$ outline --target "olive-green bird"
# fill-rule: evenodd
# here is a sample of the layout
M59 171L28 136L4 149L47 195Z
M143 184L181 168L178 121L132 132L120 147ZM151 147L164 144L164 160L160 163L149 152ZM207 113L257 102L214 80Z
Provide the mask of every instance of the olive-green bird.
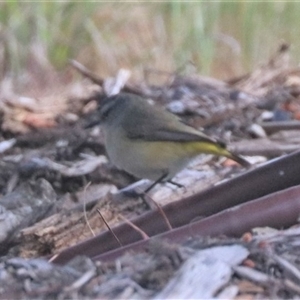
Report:
M250 166L249 162L240 156L233 153L226 149L224 144L181 122L179 118L171 113L157 107L151 105L144 99L136 95L128 93L122 93L107 98L101 103L100 112L100 121L104 129L106 150L111 162L117 167L139 178L145 178L155 181L146 191L149 191L157 182L166 181L172 182L172 178L180 171L186 167L191 160L201 153L212 154L219 156L225 156L235 161L244 166Z

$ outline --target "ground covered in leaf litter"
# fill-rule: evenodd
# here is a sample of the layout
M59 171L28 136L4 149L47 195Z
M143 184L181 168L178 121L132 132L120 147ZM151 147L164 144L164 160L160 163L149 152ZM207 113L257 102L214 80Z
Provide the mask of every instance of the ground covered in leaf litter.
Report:
M62 266L52 264L41 258L55 255L82 241L107 230L99 214L112 226L144 214L147 209L141 201L136 199L125 199L119 194L111 194L135 182L135 178L112 167L106 159L100 128L84 129L95 116L94 109L101 100L103 80L83 69L77 64L79 70L96 84L85 88L80 97L66 96L62 99L52 99L50 108L48 99L37 100L19 96L1 99L2 123L2 140L0 147L2 158L0 169L1 209L1 297L29 297L46 298L55 297L162 298L245 297L270 297L291 298L300 295L298 285L300 280L297 255L299 234L298 227L284 231L267 230L264 234L260 231L235 240L225 237L199 238L180 243L166 243L162 240L151 242L147 251L132 255L128 254L115 261L92 261L85 257L76 257ZM295 151L299 146L299 118L300 69L288 65L288 48L284 44L269 62L246 76L234 79L227 83L195 75L186 77L168 73L169 84L160 87L142 86L125 84L123 90L140 94L152 98L154 102L179 115L194 127L204 127L207 133L225 140L231 149L246 156L256 165L266 160ZM191 167L180 174L176 180L184 185L186 189L178 189L168 186L158 187L150 196L161 206L193 195L247 171L226 160L205 156L196 160ZM208 270L217 270L215 279L209 281ZM241 258L224 261L223 257ZM138 189L148 182L138 182ZM200 281L191 281L189 274ZM195 275L191 275L191 269L196 269ZM215 248L207 252L203 248Z

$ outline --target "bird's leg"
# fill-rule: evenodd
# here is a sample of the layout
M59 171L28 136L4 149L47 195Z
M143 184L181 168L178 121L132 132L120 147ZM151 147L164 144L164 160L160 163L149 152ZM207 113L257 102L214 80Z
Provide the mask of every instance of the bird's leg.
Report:
M176 182L172 181L173 180L168 180L167 182L176 186L180 188L185 188L185 186Z
M160 177L148 187L143 191L139 192L134 190L130 190L122 191L122 194L128 197L138 198L139 196L143 201L143 202L147 204L148 208L149 206L149 205L146 200L145 197L149 191L153 189L156 185L162 182L168 175L168 173L162 173L164 174Z
M147 188L142 192L143 195L147 194L150 190L152 190L155 186L163 181L168 175L168 173L162 173L164 174L160 177Z
M156 185L162 182L168 175L168 173L162 173L164 174L160 177L147 188L141 193L140 192L140 196L144 203L146 204L148 208L152 208L151 207L147 201L145 197L149 191L153 189Z

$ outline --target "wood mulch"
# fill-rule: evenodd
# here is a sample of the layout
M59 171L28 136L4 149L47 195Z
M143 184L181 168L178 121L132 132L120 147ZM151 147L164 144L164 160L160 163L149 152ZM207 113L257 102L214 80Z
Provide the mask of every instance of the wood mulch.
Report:
M152 70L155 76L164 76L164 86L153 86L146 80L142 83L128 83L129 71L121 70L115 78L103 79L73 60L72 66L90 81L82 83L78 94L66 91L60 95L36 99L21 95L0 93L1 128L0 141L0 215L0 298L18 298L87 298L127 299L204 298L248 299L261 298L296 298L300 296L300 266L298 249L300 242L298 221L300 210L300 153L299 149L300 115L300 67L290 65L288 45L283 44L267 63L248 74L225 82L197 75L184 76ZM146 180L139 180L111 165L106 156L101 128L88 126L97 118L97 109L105 94L120 90L151 98L153 103L178 115L187 123L225 141L230 149L246 157L252 164L251 168L245 169L229 160L201 154L188 168L177 175L176 181L185 187L181 188L166 184L157 186L147 198L150 208L140 199L133 196L127 191L139 191L150 183Z

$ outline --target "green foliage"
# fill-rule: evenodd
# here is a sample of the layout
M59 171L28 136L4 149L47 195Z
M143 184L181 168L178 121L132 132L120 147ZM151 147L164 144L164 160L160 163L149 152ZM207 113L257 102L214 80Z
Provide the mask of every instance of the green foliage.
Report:
M5 58L6 70L12 75L18 75L26 65L34 46L39 46L50 61L56 66L62 66L66 64L68 58L78 52L83 42L89 42L88 35L82 31L83 23L86 18L90 18L97 4L91 3L55 2L37 2L33 3L32 2L6 2L0 3L0 37L3 41L2 46L5 53ZM78 36L81 40L78 44Z
M188 3L174 1L166 3L128 3L120 1L110 2L51 2L45 1L35 2L0 2L0 65L1 77L10 76L17 79L30 70L32 55L41 65L47 62L56 69L63 70L67 64L69 58L78 58L84 63L105 75L114 73L121 67L127 67L137 71L140 77L142 69L148 66L167 71L182 70L189 62L193 63L199 72L216 76L248 71L256 64L267 59L276 49L282 40L292 43L295 59L299 54L300 42L298 30L299 26L300 4L296 2L250 2L246 1L232 2L222 1L216 2L200 1ZM44 62L37 53L45 58Z

